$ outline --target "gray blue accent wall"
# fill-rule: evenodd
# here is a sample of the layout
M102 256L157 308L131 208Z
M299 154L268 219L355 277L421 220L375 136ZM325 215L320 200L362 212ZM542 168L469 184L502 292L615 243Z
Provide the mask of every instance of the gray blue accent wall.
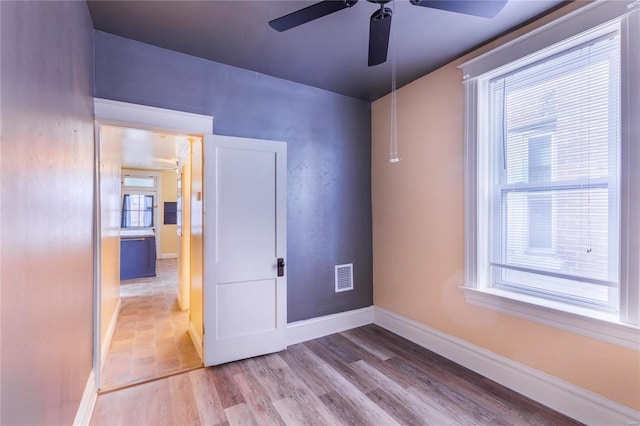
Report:
M372 305L371 131L370 104L364 101L242 69L182 54L101 32L96 32L96 70L95 97L214 116L214 134L284 141L288 144L288 323ZM354 290L338 293L334 292L334 265L354 263Z
M0 425L68 425L73 423L92 368L93 346L93 177L94 170L93 51L94 31L86 3L75 1L54 2L0 1L1 167L0 275L1 291Z

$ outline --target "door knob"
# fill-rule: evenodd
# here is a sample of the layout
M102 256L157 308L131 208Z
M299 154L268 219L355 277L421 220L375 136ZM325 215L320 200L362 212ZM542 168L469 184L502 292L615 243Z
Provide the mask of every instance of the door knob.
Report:
M277 261L277 276L280 277L284 276L284 267L285 265L284 258L278 258Z

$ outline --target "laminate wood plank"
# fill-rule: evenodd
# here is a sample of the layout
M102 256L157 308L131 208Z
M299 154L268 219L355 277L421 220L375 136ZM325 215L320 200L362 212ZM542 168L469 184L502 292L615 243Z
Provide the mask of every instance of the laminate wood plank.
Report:
M348 380L364 394L376 388L374 383L367 377L360 374L353 369L350 364L360 359L351 354L348 356L344 356L347 352L342 350L334 345L328 344L327 340L317 339L303 344L312 351L321 359ZM350 361L345 361L346 358Z
M506 410L511 410L516 411L522 416L526 418L534 414L539 410L545 408L536 402L501 385L485 377L480 377L469 382L469 388L474 392L482 396L485 400L490 401Z
M200 417L197 403L195 399L191 380L187 374L180 374L174 376L168 377L169 393L169 400L171 411L172 424L182 424L197 425L202 423Z
M326 364L302 344L298 344L287 348L287 349L282 355L282 358L289 366L294 374L317 396L326 394L332 390L326 383L326 379L318 367Z
M202 424L207 425L212 425L219 424L227 420L222 403L218 394L212 375L215 374L212 369L205 369L203 368L186 373L190 380L193 391L193 395L200 418Z
M216 390L219 396L223 408L225 409L245 402L243 397L235 382L233 376L241 371L240 365L235 363L231 363L214 367L210 367L213 373L211 376Z
M146 383L147 387L142 395L138 394L136 399L127 402L128 409L123 413L121 425L172 425L172 408L170 402L170 394L169 387L157 382ZM142 399L137 403L135 403L137 399Z
M227 418L228 422L230 426L238 426L255 425L259 424L253 414L253 412L250 408L246 403L241 403L231 407L225 408L225 414Z
M326 364L322 369L325 373L327 378L334 388L334 391L343 396L350 405L351 409L364 415L369 424L376 425L398 425L398 423L381 408L372 401L362 392L348 380L330 366Z
M367 392L367 397L380 407L395 420L399 423L405 426L420 425L427 425L426 419L421 418L404 405L402 401L397 397L388 393L382 389L377 389L368 393Z
M290 367L294 366L301 369L319 367L326 364L326 362L322 360L312 351L302 343L290 346L280 354L281 357Z
M325 337L325 341L328 343L327 347L330 351L333 348L337 348L350 354L351 357L355 359L349 363L357 362L359 360L364 360L370 362L380 361L375 355L374 355L360 346L356 344L341 334L334 334Z
M419 418L423 420L426 424L446 425L452 423L451 417L446 416L441 406L436 403L430 398L419 397L402 386L394 380L386 375L375 366L370 365L364 361L359 361L353 366L363 373L373 378L380 389L383 389L398 397L403 404Z
M293 374L289 368L283 368L271 369L263 357L250 358L243 363L243 369L246 374L254 376L263 386L267 394L272 401L287 398L295 398L304 393L305 385Z
M353 404L348 401L338 393L334 391L331 391L318 397L322 402L333 415L335 417L347 425L354 426L368 426L368 421L359 411L354 409Z
M347 364L358 361L361 357L360 354L355 353L347 346L343 344L343 338L337 334L322 337L311 341L321 345L333 354L336 359L338 359Z
M288 366L286 362L281 358L281 354L279 353L273 353L271 354L265 355L262 357L270 369L273 369L288 368Z
M257 424L285 426L285 423L273 405L271 400L265 391L261 383L252 374L241 373L234 376L238 386L248 406L254 414Z
M462 367L444 358L439 355L388 331L374 325L363 327L354 331L371 340L377 345L391 352L394 356L409 362L417 362L433 366L433 368L442 369L456 375L462 374Z
M122 404L122 398L124 398L124 392L114 392L111 393L100 395L95 405L90 422L93 425L108 425L117 424L117 418L119 415L119 408Z
M353 330L349 330L339 334L350 340L356 345L360 347L379 359L379 360L384 361L394 356L393 353L381 347L376 347L375 345L371 344L365 339L361 338L357 332Z
M331 414L320 400L311 395L300 395L295 398L285 398L274 402L274 405L287 425L324 426L330 425L335 426L347 425Z

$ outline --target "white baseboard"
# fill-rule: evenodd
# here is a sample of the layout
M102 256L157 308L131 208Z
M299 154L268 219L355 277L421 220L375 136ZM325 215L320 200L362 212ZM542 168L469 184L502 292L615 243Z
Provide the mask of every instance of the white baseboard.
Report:
M186 309L183 309L181 296L179 287L176 291L176 300L180 310L183 311Z
M160 259L174 259L178 258L178 254L176 253L166 253L160 255Z
M199 334L196 330L195 327L192 322L190 322L188 331L192 341L201 360L202 361L204 360L203 355L203 347L202 340Z
M555 377L479 347L463 340L376 306L373 313L375 324L403 337L450 360L466 367L540 403L586 424L597 425L624 425L637 424L640 419L640 412L631 408L607 399L599 395L566 382Z
M118 318L121 307L121 300L119 297L109 324L104 340L101 344L101 352L100 365L101 369L104 366L110 345L112 339L114 334L117 323Z
M373 323L373 306L357 309L340 313L289 323L286 330L286 344L291 345L347 330L369 324Z
M89 425L93 411L97 398L97 393L94 370L91 369L83 394L82 398L73 423L74 426L85 426Z

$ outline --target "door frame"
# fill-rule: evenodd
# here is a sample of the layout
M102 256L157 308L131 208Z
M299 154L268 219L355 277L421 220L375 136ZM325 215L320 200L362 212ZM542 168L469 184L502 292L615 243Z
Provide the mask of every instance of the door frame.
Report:
M93 369L95 380L95 391L99 389L101 381L102 357L103 348L101 338L102 316L101 283L101 268L100 175L100 125L112 125L183 134L201 137L204 143L205 136L213 133L213 117L204 115L111 100L98 98L94 98L94 116L95 120L94 143L94 213L93 217L94 229L93 247L94 259L94 309L93 328L94 332L93 351Z

